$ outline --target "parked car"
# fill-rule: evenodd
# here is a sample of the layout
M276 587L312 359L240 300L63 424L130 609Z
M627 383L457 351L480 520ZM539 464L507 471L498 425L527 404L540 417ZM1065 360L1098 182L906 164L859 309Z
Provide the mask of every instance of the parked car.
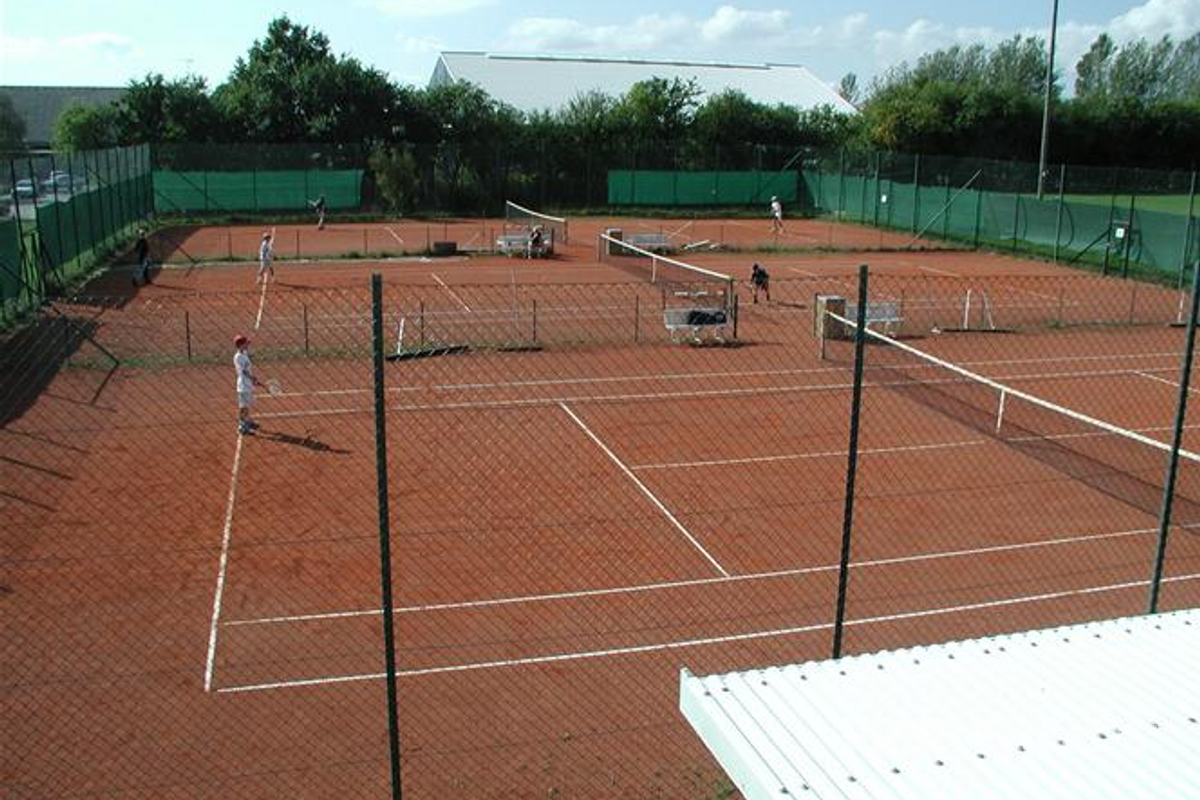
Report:
M42 181L41 186L42 192L48 195L53 195L56 193L60 195L68 195L73 192L75 182L70 173L56 170L51 172L48 178Z
M18 200L23 199L34 199L37 195L37 185L30 179L19 179L14 186L13 194Z

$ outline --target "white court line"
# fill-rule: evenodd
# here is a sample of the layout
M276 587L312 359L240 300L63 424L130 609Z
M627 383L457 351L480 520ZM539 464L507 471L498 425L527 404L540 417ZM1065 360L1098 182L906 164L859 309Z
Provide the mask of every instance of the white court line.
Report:
M762 463L770 463L838 457L846 458L846 451L825 451L823 452L801 453L733 459L721 459L687 462L670 462L635 465L630 468L635 471L646 471L705 467L742 465ZM996 440L984 439L950 442L942 442L881 448L864 448L859 450L859 455L877 455L972 447L992 444Z
M714 637L701 638L601 650L583 651L397 671L396 676L402 678L594 659L653 652L662 652L693 647L773 638L832 629L834 624L819 622L806 625ZM888 623L911 619L958 614L1147 587L1149 579L989 601L849 620L844 624L857 627ZM218 693L241 693L384 679L385 673L362 674L236 686L219 689ZM1200 579L1200 573L1166 578L1164 584Z
M628 595L711 585L724 585L795 577L839 570L838 563L756 573L575 591L423 605L395 609L396 614L412 614L464 610L533 603L565 601L617 595ZM899 564L926 562L1077 544L1098 542L1158 533L1156 527L1094 534L1082 534L1051 539L967 549L937 552L863 561L850 565L856 569L874 568ZM222 623L226 627L297 623L382 615L382 609L342 611L232 620ZM1197 525L1183 525L1177 527L1193 529Z
M822 278L819 274L813 272L790 266L784 268L791 272L810 278ZM835 278L839 276L830 276Z
M264 309L268 283L266 275L263 276L262 289L260 295L260 301L257 312L254 328L257 331L260 327Z
M465 311L472 312L471 307L458 296L436 273L430 273L435 280L443 289L449 293L451 297L463 307Z
M1168 385L1177 390L1180 385L1178 381L1161 378L1143 371L1134 372L1135 375L1152 381ZM1189 394L1196 393L1198 390L1189 386Z
M916 265L918 269L944 276L963 279L964 276L959 273L948 271L919 264Z
M389 226L384 226L384 230L388 232L399 244L404 244L404 240Z
M244 435L238 433L231 473L231 479L224 525L210 628L204 683L204 692L209 692L212 688L217 642L217 635L227 571L229 548L230 544L238 478Z
M587 426L565 403L559 402L559 406L608 457L666 517L671 523L717 570L723 576L730 575L721 565L696 539L649 489Z

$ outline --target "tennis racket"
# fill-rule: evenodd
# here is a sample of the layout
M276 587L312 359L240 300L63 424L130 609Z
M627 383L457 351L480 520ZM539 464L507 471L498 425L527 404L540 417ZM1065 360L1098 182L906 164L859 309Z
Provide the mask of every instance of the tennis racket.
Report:
M270 379L264 382L269 393L274 396L282 395L284 391L283 387L280 381L276 379Z

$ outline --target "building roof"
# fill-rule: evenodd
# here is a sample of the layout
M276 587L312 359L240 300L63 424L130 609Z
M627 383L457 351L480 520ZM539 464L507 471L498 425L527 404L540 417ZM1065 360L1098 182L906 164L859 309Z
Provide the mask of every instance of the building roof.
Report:
M25 140L30 147L48 147L53 138L55 124L62 111L69 106L78 104L87 106L102 105L119 100L127 90L119 87L2 86L0 92L11 97L15 111L25 122L27 128Z
M694 80L707 97L729 89L739 90L755 101L769 105L781 104L807 109L828 105L846 113L855 113L854 107L802 66L774 64L728 64L557 56L509 55L457 51L441 53L430 81L431 87L462 80L478 85L492 97L527 112L561 108L578 95L590 91L598 91L613 96L623 95L634 83L652 78Z
M1200 610L1190 610L832 660L699 678L682 671L680 709L748 800L768 797L920 799L941 798L1056 800L1083 798L1194 798L1200 779L1200 683L1194 679L1200 648Z

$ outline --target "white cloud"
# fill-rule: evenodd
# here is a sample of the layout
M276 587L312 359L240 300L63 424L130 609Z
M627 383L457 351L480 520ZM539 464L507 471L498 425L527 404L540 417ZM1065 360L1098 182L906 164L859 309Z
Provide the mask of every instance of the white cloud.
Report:
M61 45L68 48L97 52L105 55L116 56L123 56L132 53L134 49L134 43L132 39L122 35L105 32L93 32L74 36L66 37L61 40Z
M857 38L864 30L868 24L869 18L865 12L858 12L849 15L840 20L837 26L838 36L843 40L851 40Z
M52 52L52 45L46 39L38 37L19 37L0 34L0 51L3 55L3 59L15 61L39 58Z
M1111 35L1120 42L1142 38L1156 40L1167 34L1177 41L1188 37L1200 30L1200 0L1149 0L1142 5L1135 7L1113 19L1108 28Z
M440 52L447 49L446 45L441 40L434 37L416 37L400 36L397 37L403 52L417 55Z
M648 56L678 47L679 43L691 41L696 33L696 23L681 15L647 15L623 25L586 25L573 19L536 17L519 20L508 28L501 49L523 52L643 55Z
M716 44L740 41L757 41L764 37L780 36L786 33L790 19L790 12L785 10L753 11L739 9L729 6L721 6L711 17L700 24L700 36L708 43Z
M385 15L402 18L430 18L461 15L482 8L493 5L496 0L374 0L369 5Z

